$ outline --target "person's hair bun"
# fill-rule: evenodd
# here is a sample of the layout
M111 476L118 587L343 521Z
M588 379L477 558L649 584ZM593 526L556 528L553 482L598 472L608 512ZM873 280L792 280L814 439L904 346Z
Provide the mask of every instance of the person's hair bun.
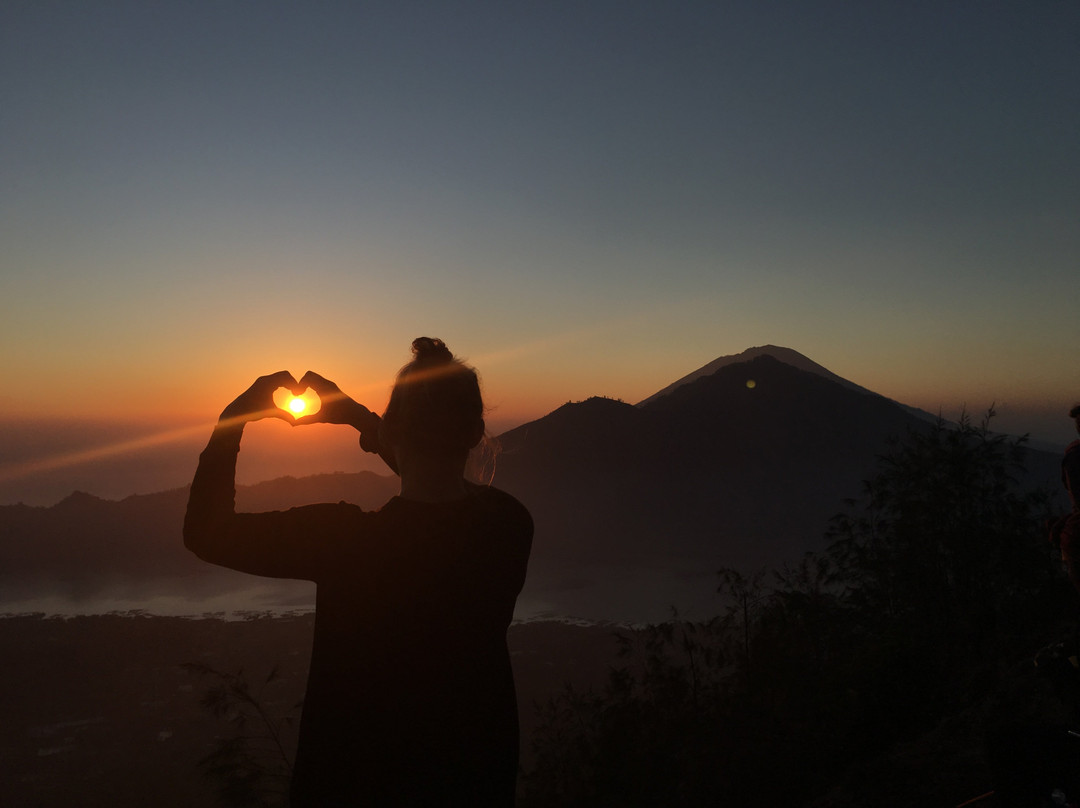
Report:
M412 351L416 362L421 363L449 362L453 360L453 355L441 339L426 337L417 337L412 344Z
M385 435L390 443L414 447L429 453L456 457L472 449L484 434L483 405L477 372L456 358L440 339L420 336L412 342L413 360L400 370L383 416L380 435Z

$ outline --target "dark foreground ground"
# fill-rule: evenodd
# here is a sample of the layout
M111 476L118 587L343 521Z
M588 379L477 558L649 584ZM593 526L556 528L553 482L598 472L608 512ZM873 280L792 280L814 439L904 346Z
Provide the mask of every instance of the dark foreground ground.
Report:
M198 761L214 749L217 736L230 734L231 728L199 706L202 695L214 681L185 667L185 663L199 663L229 674L243 669L255 687L262 683L276 664L279 676L265 688L263 699L269 710L284 715L302 696L311 640L312 615L272 618L263 616L243 621L109 615L71 618L13 617L0 619L0 806L15 808L124 808L213 806L219 804L214 785L199 768ZM614 628L543 622L512 626L509 637L518 687L525 755L535 720L534 704L544 702L567 682L582 687L601 683L615 652Z
M190 808L223 805L199 761L235 730L200 705L201 696L214 684L214 676L192 670L191 662L228 674L243 670L256 690L276 666L278 673L259 698L274 718L290 713L302 696L311 641L312 615L273 618L260 614L238 621L137 616L128 614L70 618L0 617L0 808ZM928 733L904 743L839 778L835 788L806 804L819 808L958 806L994 787L983 744L987 729L1004 721L1042 725L1069 721L1071 717L1046 680L1036 675L1029 656L999 674L999 685L984 699L950 715ZM553 621L512 625L509 638L518 689L523 738L523 765L531 769L530 739L538 721L536 708L571 684L579 691L604 685L610 665L618 664L615 626L577 626ZM1002 805L991 796L972 804L980 808ZM290 748L295 737L286 731L285 744Z

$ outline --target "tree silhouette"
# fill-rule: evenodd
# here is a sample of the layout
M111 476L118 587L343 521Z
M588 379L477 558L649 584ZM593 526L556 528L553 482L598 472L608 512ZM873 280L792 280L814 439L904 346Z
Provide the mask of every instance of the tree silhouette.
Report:
M951 665L963 657L994 652L986 643L1007 642L1033 613L1060 603L1062 579L1040 530L1050 501L1045 491L1020 489L1025 438L1009 438L990 432L993 407L976 427L964 413L954 427L939 421L927 430L908 433L882 460L876 473L864 483L863 499L849 503L849 511L834 518L829 535L833 540L827 554L836 571L834 581L842 587L846 606L862 615L866 628L879 633L916 637L922 649L933 649L936 663Z
M1041 533L1047 495L1021 488L1025 440L995 435L988 429L993 409L977 427L964 414L954 426L941 421L896 440L865 483L863 489L829 525L829 548L770 574L721 569L719 589L727 604L714 619L696 624L678 620L621 633L623 659L601 692L567 691L544 705L534 747L536 766L523 780L522 808L549 805L765 805L806 803L901 741L913 739L945 717L974 705L996 687L999 671L1026 655L1029 659L1067 610L1068 586Z

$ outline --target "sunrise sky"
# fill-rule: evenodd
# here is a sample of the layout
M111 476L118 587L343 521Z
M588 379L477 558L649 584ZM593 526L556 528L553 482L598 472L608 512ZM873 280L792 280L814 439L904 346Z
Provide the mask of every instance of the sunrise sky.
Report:
M949 416L997 403L999 428L1063 445L1073 433L1064 412L1080 398L1078 256L1080 252L1080 4L1061 0L1021 2L425 2L18 2L0 4L0 369L6 381L0 399L9 426L31 416L184 425L207 423L258 374L315 369L378 410L414 336L433 334L480 368L497 428L541 416L567 401L603 394L635 403L716 357L767 343L791 347L849 380L900 401ZM20 461L37 451L24 435ZM43 438L42 456L62 447Z

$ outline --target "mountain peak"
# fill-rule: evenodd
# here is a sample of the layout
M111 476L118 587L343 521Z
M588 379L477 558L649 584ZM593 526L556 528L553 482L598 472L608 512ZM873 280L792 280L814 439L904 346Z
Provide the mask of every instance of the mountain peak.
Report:
M84 507L90 505L96 505L106 501L89 493L79 490L75 490L57 504L57 507L64 508L73 508Z
M737 354L720 357L674 382L651 396L637 403L639 407L656 400L672 392L676 389L699 378L711 375L726 366L749 361L763 355L768 355L779 361L803 371L810 372L862 393L872 392L831 372L794 349L769 344L763 346L751 347Z

